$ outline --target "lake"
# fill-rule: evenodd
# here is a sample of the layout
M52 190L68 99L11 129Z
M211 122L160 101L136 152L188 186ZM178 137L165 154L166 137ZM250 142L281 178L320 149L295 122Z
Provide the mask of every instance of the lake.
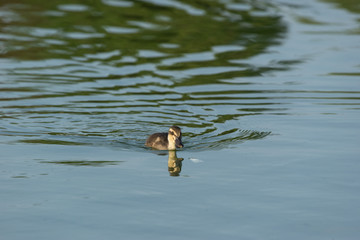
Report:
M355 1L341 0L307 0L297 3L287 0L262 1L218 0L213 1L157 0L97 0L37 1L3 0L0 5L0 197L0 238L5 240L32 239L256 239L331 239L354 240L360 238L360 27L360 4ZM172 124L182 128L184 148L177 151L151 150L144 146L147 136L155 132L166 132Z

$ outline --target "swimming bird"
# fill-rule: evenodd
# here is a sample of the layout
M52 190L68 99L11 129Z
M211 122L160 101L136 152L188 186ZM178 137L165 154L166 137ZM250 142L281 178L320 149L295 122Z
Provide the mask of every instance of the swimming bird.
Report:
M149 136L145 144L146 146L159 150L176 150L176 148L181 148L185 146L182 143L182 136L181 129L177 126L172 126L171 128L170 126L168 133L155 133Z

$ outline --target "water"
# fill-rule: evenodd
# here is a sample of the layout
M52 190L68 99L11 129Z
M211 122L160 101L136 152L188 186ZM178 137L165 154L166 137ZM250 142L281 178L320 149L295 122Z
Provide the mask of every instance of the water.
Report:
M289 1L117 1L53 1L41 2L2 1L0 7L0 136L1 182L0 229L1 239L62 239L66 238L87 239L185 239L358 239L360 232L359 136L360 132L359 23L360 5L354 2L309 0L296 3ZM144 147L145 138L151 133L166 130L174 123L182 128L185 148L176 152L153 151Z

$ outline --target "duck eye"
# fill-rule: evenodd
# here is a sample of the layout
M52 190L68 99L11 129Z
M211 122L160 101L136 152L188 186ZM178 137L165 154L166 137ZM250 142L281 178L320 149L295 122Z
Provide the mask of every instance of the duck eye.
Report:
M169 133L172 135L174 135L174 132L170 131Z

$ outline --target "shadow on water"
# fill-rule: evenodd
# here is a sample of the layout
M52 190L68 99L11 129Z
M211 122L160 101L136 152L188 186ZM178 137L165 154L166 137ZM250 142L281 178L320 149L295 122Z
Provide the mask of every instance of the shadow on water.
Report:
M101 167L114 165L118 165L126 161L105 161L97 160L99 161L91 160L70 160L54 161L50 161L40 160L39 163L53 164L80 167L78 166L85 167L83 166L92 167ZM178 158L177 155L177 151L169 151L165 152L161 151L155 151L155 153L161 156L167 154L168 156L168 171L170 176L175 176L173 177L180 176L180 175L182 167L182 162L185 158ZM15 176L18 178L26 178L26 176Z
M117 165L125 161L97 161L79 160L69 160L67 161L39 161L42 163L47 163L64 165L75 166L86 166L97 167L101 167L111 165Z
M0 8L2 25L0 29L0 75L5 76L1 82L0 115L3 124L0 130L2 136L14 137L9 140L35 144L83 145L108 145L121 148L141 150L147 135L176 124L184 128L184 138L189 150L220 149L249 140L261 139L269 135L266 131L249 130L243 127L241 120L249 116L265 114L286 114L287 109L282 90L270 89L250 79L277 71L284 71L301 62L301 59L284 59L255 64L250 60L268 52L270 47L279 45L286 35L287 27L276 12L276 7L266 1L239 1L235 3L224 1L200 1L170 5L157 1L118 2L114 1L85 1L80 4L74 4L61 1L42 1L30 0L25 2L4 1Z

